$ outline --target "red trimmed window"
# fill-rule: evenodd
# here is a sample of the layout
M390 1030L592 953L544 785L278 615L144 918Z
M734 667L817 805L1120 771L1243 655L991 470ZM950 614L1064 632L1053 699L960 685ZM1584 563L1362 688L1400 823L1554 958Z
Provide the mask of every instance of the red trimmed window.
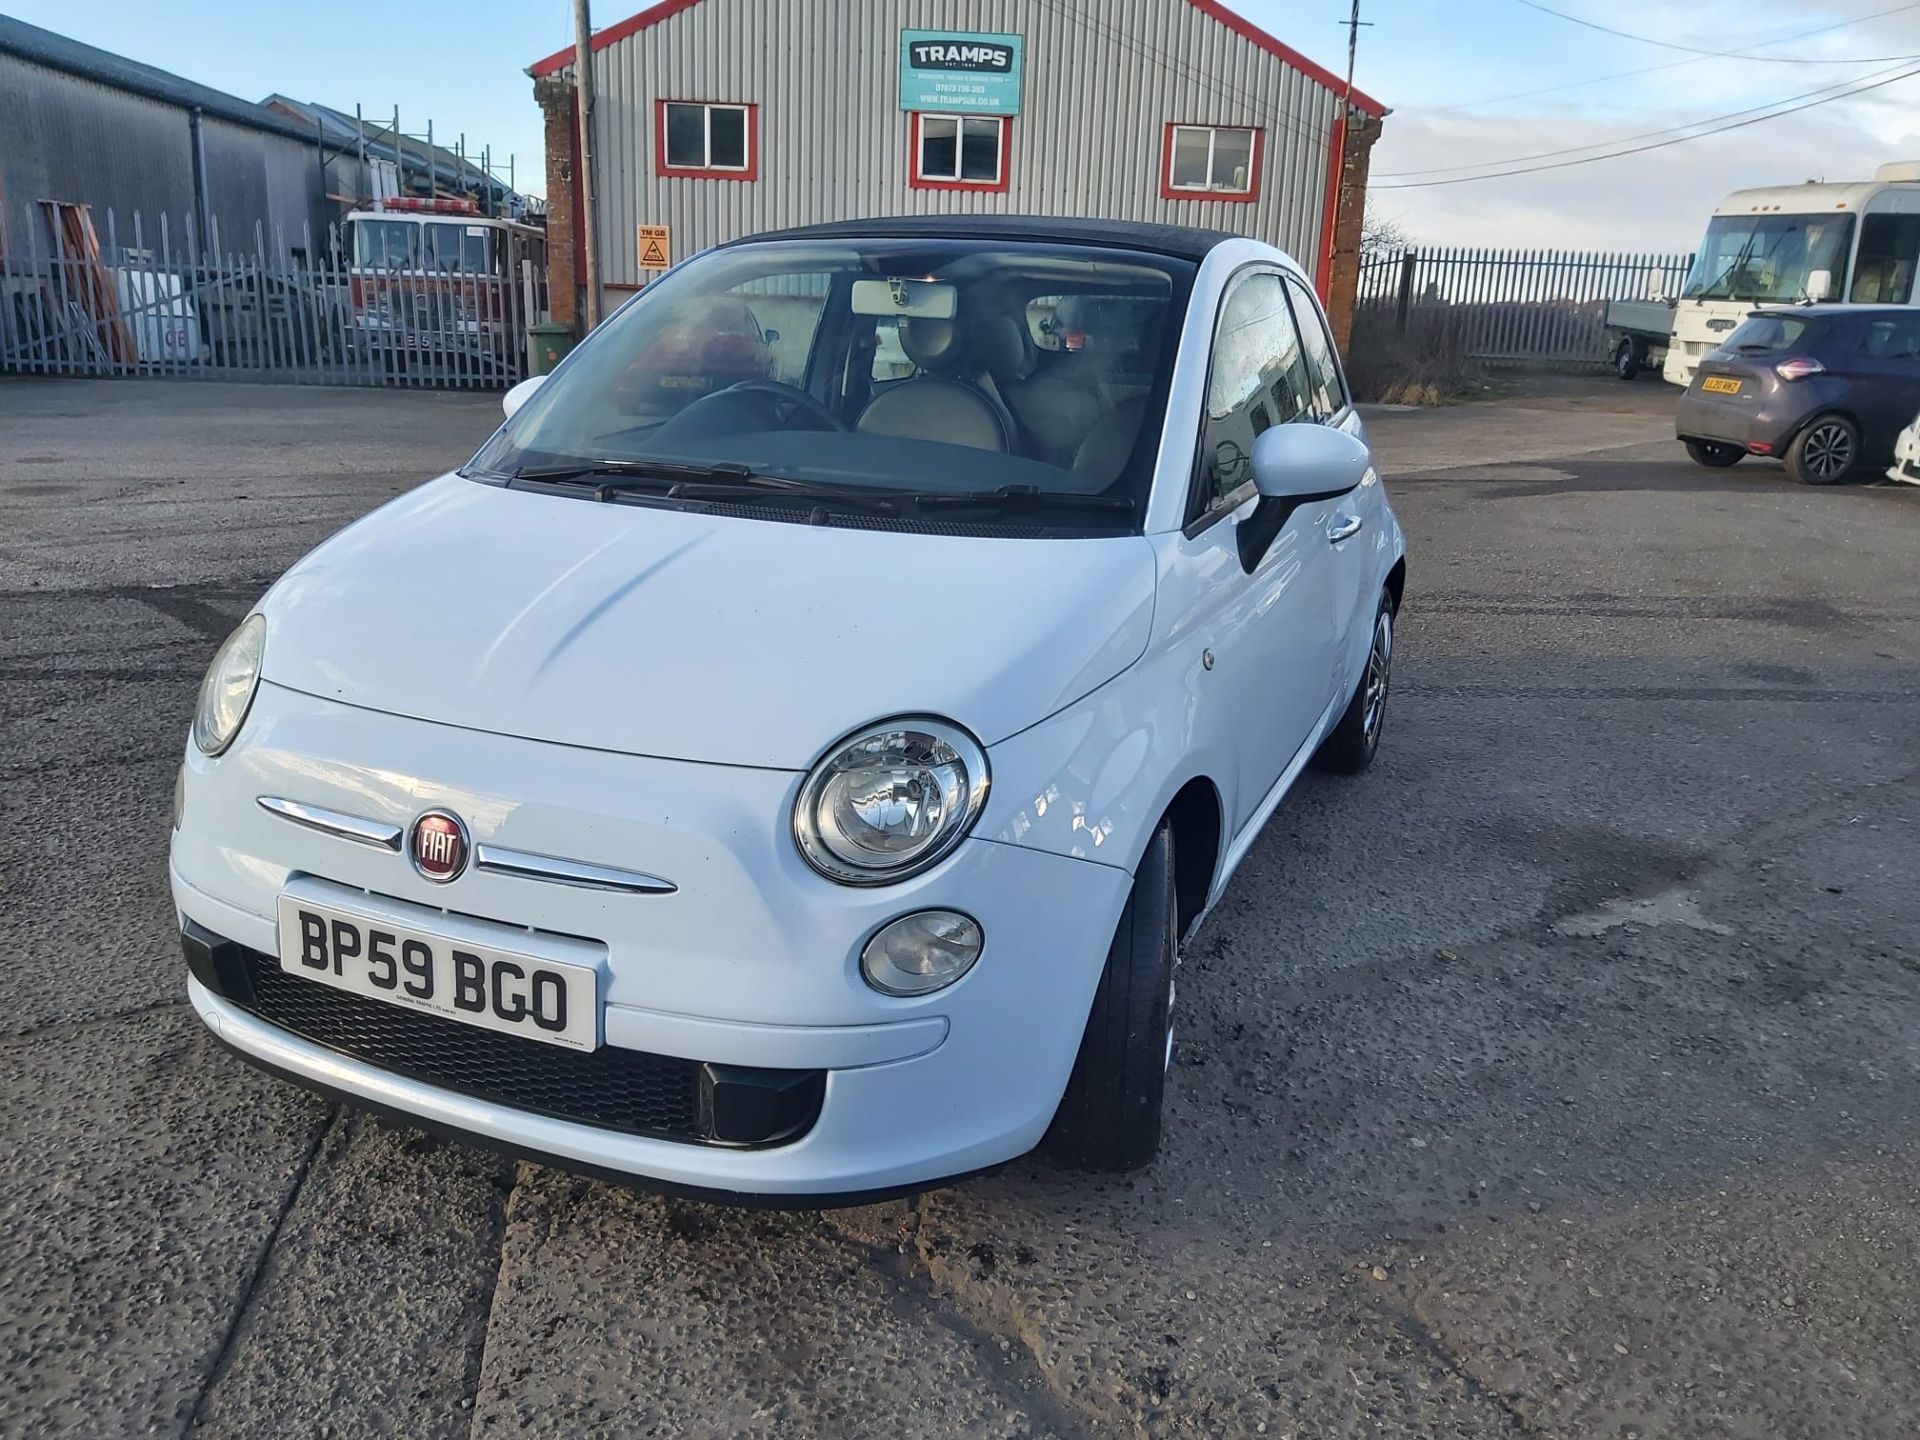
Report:
M753 181L757 179L758 157L757 108L756 104L662 100L656 102L656 163L661 176Z
M1165 126L1161 188L1163 198L1250 202L1258 197L1264 134L1258 128L1179 124L1170 123Z
M911 151L910 186L917 189L1004 192L1009 188L1010 117L915 112L911 116Z

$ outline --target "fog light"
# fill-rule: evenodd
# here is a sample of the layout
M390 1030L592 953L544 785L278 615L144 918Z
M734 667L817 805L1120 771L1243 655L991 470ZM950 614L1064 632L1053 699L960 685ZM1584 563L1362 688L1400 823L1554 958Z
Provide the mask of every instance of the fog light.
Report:
M868 983L886 994L907 996L926 994L944 987L961 978L977 960L984 942L981 927L971 918L953 911L935 910L911 914L892 921L873 936L862 951L861 969Z

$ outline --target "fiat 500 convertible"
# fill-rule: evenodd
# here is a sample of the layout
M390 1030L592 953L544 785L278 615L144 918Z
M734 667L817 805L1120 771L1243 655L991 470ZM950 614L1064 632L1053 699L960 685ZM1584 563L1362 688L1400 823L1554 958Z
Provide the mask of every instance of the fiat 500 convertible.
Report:
M580 1170L734 1199L801 1203L903 1192L1001 1163L1043 1144L1070 1166L1125 1170L1153 1158L1172 1047L1177 954L1305 765L1362 771L1381 740L1405 552L1317 301L1297 265L1267 245L1214 232L1072 221L939 217L813 227L732 242L683 263L621 309L553 373L507 393L507 421L463 468L414 489L326 541L276 583L215 655L199 698L174 803L171 878L195 1009L224 1044L259 1066L358 1104ZM736 316L754 316L756 354L743 379Z

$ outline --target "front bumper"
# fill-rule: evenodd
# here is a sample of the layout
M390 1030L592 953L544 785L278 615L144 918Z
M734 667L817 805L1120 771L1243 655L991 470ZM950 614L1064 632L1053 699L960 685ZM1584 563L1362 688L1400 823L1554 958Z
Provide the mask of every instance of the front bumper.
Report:
M194 978L188 988L196 1011L230 1048L304 1083L508 1149L678 1188L800 1199L912 1188L1002 1162L1031 1148L1045 1131L1067 1080L1130 877L1114 867L975 838L934 869L894 886L859 891L831 884L804 866L785 829L801 775L618 755L472 732L361 710L263 684L239 742L217 761L189 751L184 820L173 841L172 889L180 919L253 951L277 954L276 900L283 888L319 887L430 920L584 938L601 947L604 1044L712 1065L823 1071L817 1117L797 1138L752 1149L659 1138L495 1102L405 1075L273 1025ZM462 815L479 843L638 869L673 880L674 895L615 894L472 870L448 886L429 885L397 854L295 826L259 807L260 795L281 796L398 826L435 806ZM859 978L858 952L875 930L900 914L937 905L966 911L982 924L987 947L964 979L930 997L898 998L876 994Z

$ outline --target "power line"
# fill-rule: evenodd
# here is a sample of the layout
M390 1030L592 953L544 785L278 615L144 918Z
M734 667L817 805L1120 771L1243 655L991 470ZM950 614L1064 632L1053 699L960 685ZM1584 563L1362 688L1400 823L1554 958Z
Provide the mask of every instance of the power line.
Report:
M1746 49L1727 52L1722 56L1706 54L1525 91L1443 106L1404 106L1405 113L1417 113L1423 116L1445 114L1575 89L1601 83L1705 63L1716 58L1774 60L1782 58L1756 55L1752 52L1864 23L1890 15L1920 8L1920 0L1910 0L1900 5L1767 40Z
M1840 91L1859 82L1890 74L1900 66L1889 68L1749 107L1651 131L1547 151L1508 157L1492 161L1476 162L1401 172L1383 172L1380 178L1393 179L1485 169L1574 154L1584 151L1607 148L1695 129L1699 127L1762 112L1833 91Z
M1597 155L1481 175L1460 176L1446 179L1408 181L1401 184L1377 187L1382 191L1439 186L1524 175L1583 165L1669 147L1761 123L1890 85L1920 75L1920 66L1884 78L1856 84L1843 92L1717 127L1709 130Z
M1579 26L1614 36L1662 48L1689 53L1703 57L1752 59L1775 63L1810 64L1869 64L1920 59L1920 54L1890 56L1817 59L1794 57L1757 56L1739 51L1724 51L1692 46L1641 35L1599 23L1556 9L1537 0L1516 0L1519 4Z

